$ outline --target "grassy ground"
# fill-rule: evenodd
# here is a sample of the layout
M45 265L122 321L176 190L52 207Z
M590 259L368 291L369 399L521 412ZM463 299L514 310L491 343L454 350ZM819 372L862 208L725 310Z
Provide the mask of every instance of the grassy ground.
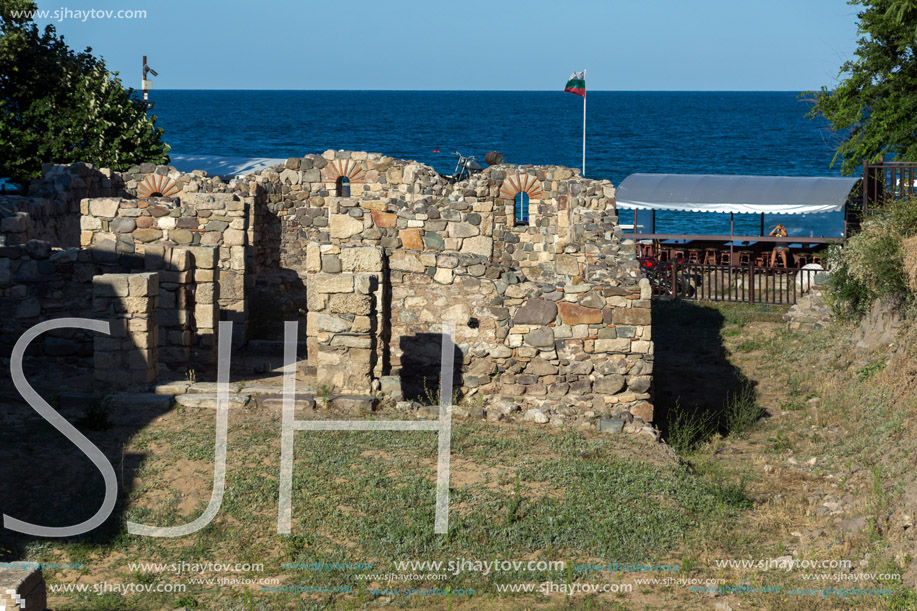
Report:
M170 540L126 535L125 520L165 526L185 523L200 515L210 498L214 436L213 411L178 409L159 414L110 415L109 428L79 424L115 465L122 491L115 515L104 528L71 540L16 538L3 530L4 557L47 562L83 562L82 570L46 570L48 584L98 584L185 585L185 592L135 594L51 593L52 609L315 609L378 606L447 609L713 609L719 602L735 609L907 609L917 607L912 588L893 578L813 581L806 574L839 572L834 568L783 570L718 566L717 562L782 558L854 562L845 572L901 574L909 584L917 507L911 471L916 410L909 384L911 359L905 348L893 347L867 353L857 349L849 326L796 333L786 332L779 309L663 302L654 305L656 399L663 435L679 451L679 458L644 439L578 433L528 425L459 423L453 428L450 533L446 537L433 535L436 459L436 435L423 432L296 432L292 535L277 535L279 411L236 409L230 415L226 493L218 516L200 533ZM37 477L18 497L0 482L5 513L40 523L68 524L93 514L101 494L96 470L39 420L24 413L0 432L0 458ZM566 561L567 567L483 572L398 568L396 562L463 560ZM264 569L229 573L130 569L138 563L261 563ZM545 596L542 590L629 583L631 592ZM674 565L670 572L586 571L582 564ZM665 578L738 588L781 588L781 592L700 592ZM37 442L68 459L49 469L34 456ZM311 570L286 563L363 563L373 568ZM303 593L262 591L261 578L314 591ZM471 592L473 596L404 595L409 588ZM852 594L851 588L889 588L891 595ZM40 487L45 472L61 475L47 492ZM534 584L533 593L497 591L518 584ZM392 580L391 574L425 574L425 581ZM321 407L298 418L328 418Z

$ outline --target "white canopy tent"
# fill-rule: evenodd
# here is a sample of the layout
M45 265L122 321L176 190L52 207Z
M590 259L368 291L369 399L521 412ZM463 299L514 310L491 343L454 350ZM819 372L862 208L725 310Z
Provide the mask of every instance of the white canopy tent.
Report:
M763 234L764 215L799 215L843 212L851 191L860 179L849 177L800 177L778 176L651 174L639 173L626 177L616 190L617 208L634 211L634 226L628 225L624 227L633 230L637 229L637 211L651 211L653 219L652 224L655 233L655 211L660 210L687 212L729 213L731 218L736 214L761 214L761 229ZM636 231L644 237L657 236ZM696 239L704 236L692 236Z
M626 177L616 190L617 208L643 210L673 210L697 212L771 214L807 214L842 211L851 190L860 178L842 177L800 177L776 176L651 174L638 173Z
M170 153L170 164L182 172L190 172L194 170L205 170L210 176L237 177L257 172L270 167L284 164L286 160L277 158L233 157L224 157L208 155L186 155Z

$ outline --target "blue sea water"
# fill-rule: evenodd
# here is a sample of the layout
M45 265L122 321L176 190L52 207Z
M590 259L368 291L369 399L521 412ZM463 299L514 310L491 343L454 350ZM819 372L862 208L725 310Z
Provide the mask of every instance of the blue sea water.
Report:
M333 149L366 150L423 162L446 174L455 164L452 150L482 158L491 149L504 153L507 162L522 164L556 164L580 168L582 161L582 98L565 92L425 91L189 91L164 90L151 93L158 125L165 129L165 138L175 153L286 158ZM838 138L822 119L807 120L808 104L795 92L594 92L587 93L586 176L619 183L629 174L639 172L825 176L840 175L830 166ZM728 233L729 215L658 213L656 231ZM768 227L783 219L794 235L828 235L840 227L837 215L814 215L810 218L790 217L766 218ZM737 231L759 232L759 218L743 215L737 219Z

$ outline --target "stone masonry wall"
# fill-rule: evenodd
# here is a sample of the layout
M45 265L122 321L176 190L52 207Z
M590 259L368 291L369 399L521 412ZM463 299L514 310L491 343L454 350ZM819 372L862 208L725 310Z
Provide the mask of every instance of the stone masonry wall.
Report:
M144 390L155 381L158 373L158 326L156 320L159 290L159 275L153 272L130 274L103 274L93 278L93 312L96 318L109 321L110 335L96 334L94 341L94 355L95 379L110 388Z
M631 244L622 242L611 182L584 179L568 167L500 165L490 167L461 183L451 183L428 166L365 152L326 151L232 180L145 164L111 176L112 197L82 200L80 244L94 261L115 263L126 257L162 257L170 267L161 271L160 317L167 320L156 343L162 363L177 366L212 346L202 339L221 316L249 324L248 336L280 331L279 321L305 317L308 356L322 377L339 391L367 393L398 378L406 385L432 383L439 357L438 336L443 320L456 321L460 390L465 396L482 395L510 410L536 406L557 422L626 410L652 421L651 382L653 356L649 285L642 278ZM528 223L516 223L513 199L522 192L529 199ZM171 247L186 254L156 255Z

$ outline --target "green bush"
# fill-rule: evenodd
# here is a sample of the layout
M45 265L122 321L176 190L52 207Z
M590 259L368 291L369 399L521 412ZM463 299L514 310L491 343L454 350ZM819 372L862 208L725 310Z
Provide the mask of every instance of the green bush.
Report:
M890 298L906 303L912 302L914 297L908 286L908 276L905 268L903 244L904 240L917 234L917 200L910 199L897 202L884 208L873 218L864 224L861 232L850 237L843 246L834 246L829 249L828 256L829 267L832 271L828 289L831 305L839 317L847 319L860 319L874 301L880 298Z
M40 177L42 163L92 162L98 166L121 170L142 162L166 163L169 148L162 140L163 130L155 126L155 116L148 116L146 106L134 91L125 88L116 73L110 72L102 59L94 57L89 48L79 52L72 50L50 25L41 31L29 18L21 16L35 9L35 3L27 0L4 0L0 5L0 175L24 181Z

